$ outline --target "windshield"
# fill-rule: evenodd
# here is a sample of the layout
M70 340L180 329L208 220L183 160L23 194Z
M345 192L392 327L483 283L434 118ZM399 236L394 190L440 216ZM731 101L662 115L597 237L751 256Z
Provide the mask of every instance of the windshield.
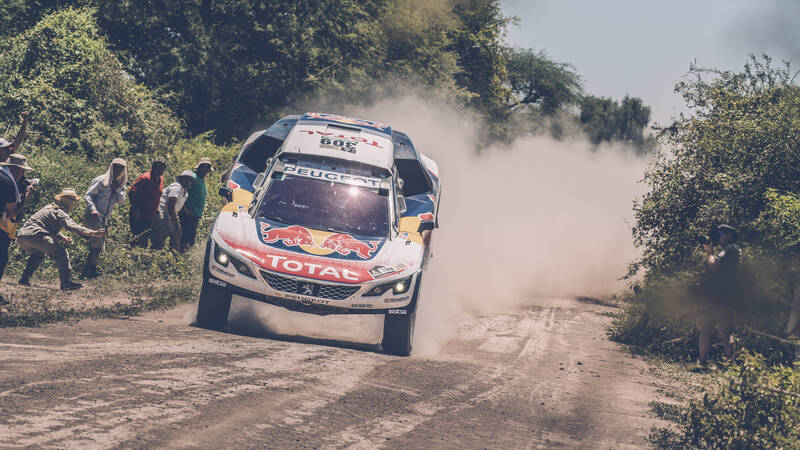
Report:
M308 178L286 175L283 180L271 180L258 211L257 215L288 224L294 224L322 230L334 231L361 236L384 237L388 235L389 225L388 198L378 194L378 190L364 187Z

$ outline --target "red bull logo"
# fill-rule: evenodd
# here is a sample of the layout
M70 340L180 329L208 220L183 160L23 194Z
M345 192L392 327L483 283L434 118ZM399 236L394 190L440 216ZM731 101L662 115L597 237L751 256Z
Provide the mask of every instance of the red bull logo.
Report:
M357 254L361 259L368 259L377 249L378 241L372 241L368 243L360 241L347 234L339 233L328 236L318 248L332 250L337 253L346 256L352 252Z
M283 228L276 228L270 229L270 224L262 222L260 228L262 238L265 243L275 243L280 241L287 246L314 246L314 241L312 235L306 228L296 225Z

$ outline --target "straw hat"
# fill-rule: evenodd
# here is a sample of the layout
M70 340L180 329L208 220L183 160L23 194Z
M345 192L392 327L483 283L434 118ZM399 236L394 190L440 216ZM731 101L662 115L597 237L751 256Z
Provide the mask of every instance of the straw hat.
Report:
M25 170L33 170L33 168L27 165L27 157L18 153L14 153L8 156L8 161L0 163L0 165L18 167Z
M195 169L199 169L200 165L206 164L210 167L210 171L214 171L215 170L213 166L212 165L210 158L206 157L202 157L199 161L195 167Z
M76 193L75 189L71 188L64 188L60 194L55 195L55 200L58 201L65 199L76 201L80 199L79 195Z

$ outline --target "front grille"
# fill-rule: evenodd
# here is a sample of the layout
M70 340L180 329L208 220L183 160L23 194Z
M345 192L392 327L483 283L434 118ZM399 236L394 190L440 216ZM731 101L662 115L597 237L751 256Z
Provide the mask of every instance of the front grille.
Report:
M323 284L296 280L261 270L261 275L267 282L271 288L279 291L304 295L334 300L343 300L353 295L359 290L359 286L348 286Z

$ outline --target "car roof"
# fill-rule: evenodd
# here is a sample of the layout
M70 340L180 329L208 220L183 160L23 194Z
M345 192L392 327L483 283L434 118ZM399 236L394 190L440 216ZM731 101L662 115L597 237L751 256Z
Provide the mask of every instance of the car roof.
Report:
M329 157L359 162L386 169L391 171L394 161L394 148L391 128L387 125L360 119L321 113L306 113L298 119L294 127L288 135L283 146L283 152Z

